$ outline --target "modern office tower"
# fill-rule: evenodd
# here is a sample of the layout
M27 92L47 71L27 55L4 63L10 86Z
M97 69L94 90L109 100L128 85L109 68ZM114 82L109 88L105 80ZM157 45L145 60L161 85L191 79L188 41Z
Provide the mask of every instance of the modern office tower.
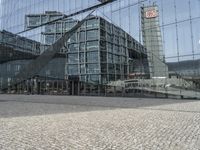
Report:
M77 77L81 81L104 84L111 81L122 80L128 79L129 72L130 70L135 73L148 73L147 64L145 60L146 58L146 52L145 48L124 31L118 27L110 23L101 17L91 16L80 28L76 33L75 32L67 42L66 40L66 47L61 51L66 52L66 78ZM69 19L65 19L45 26L45 31L42 33L45 44L50 45L60 38L63 34L74 26L77 22L77 20ZM26 27L29 28L34 27L34 25L38 25L43 22L49 21L64 16L58 12L46 12L45 14L31 15L26 15ZM134 62L131 66L131 60Z
M150 77L168 77L168 67L165 63L165 59L163 49L162 39L160 26L159 17L159 13L158 6L154 4L155 5L149 6L145 6L141 7L141 17L142 31L143 43L144 45L147 50L148 58L150 73Z

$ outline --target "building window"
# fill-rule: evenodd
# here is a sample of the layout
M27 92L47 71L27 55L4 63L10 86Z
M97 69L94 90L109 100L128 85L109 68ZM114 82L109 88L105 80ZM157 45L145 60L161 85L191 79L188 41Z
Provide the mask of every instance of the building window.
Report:
M68 65L68 75L79 75L78 69L78 65Z
M69 42L77 42L77 33L75 33L70 37Z
M27 50L32 50L33 48L33 43L32 43L28 41L26 42L25 43L25 47ZM22 40L21 43L23 43L24 43ZM20 44L19 42L18 44ZM24 45L24 44L23 44L23 45Z
M85 74L85 70L86 70L85 64L81 64L80 67L80 72L81 74Z
M62 32L62 26L61 22L57 22L59 23L56 23L56 32L60 32L58 33Z
M115 45L114 46L113 51L114 53L119 54L120 53L120 49L119 46Z
M87 40L94 40L98 39L98 30L91 30L87 31Z
M32 17L28 17L28 26L35 26L40 25L40 16L30 16Z
M107 51L112 53L113 52L112 45L111 43L107 43Z
M78 44L70 44L68 50L71 52L77 52L79 47Z
M84 55L86 53L79 53L79 61L80 63L84 63L85 58Z
M125 64L126 62L126 57L125 56L121 56L121 63Z
M109 81L114 81L115 79L115 75L111 74L109 76Z
M98 83L99 81L99 75L87 75L87 81L90 82Z
M116 64L116 74L120 74L120 65L118 64Z
M81 31L80 33L79 40L81 41L85 41L86 40L85 35L85 31Z
M68 62L69 64L73 64L78 63L78 53L73 54L75 53L71 54L68 54Z
M86 26L86 23L83 23L81 26L81 30L85 30Z
M61 34L57 34L56 36L56 40L60 39L62 35Z
M125 38L122 38L121 36L120 41L120 45L125 45Z
M50 33L54 33L56 31L55 28L55 24L49 24L45 26L45 32Z
M81 75L80 77L80 81L86 82L85 81L87 80L85 78L87 77L85 75Z
M103 30L100 31L100 36L103 38L107 37L106 36L106 32Z
M114 42L115 44L119 44L119 37L118 36L114 36Z
M121 79L121 75L117 75L116 78L116 80L120 80Z
M125 55L126 57L127 51L126 53L126 48L125 47L121 47L121 51L122 55Z
M105 27L105 23L106 23L104 19L101 19L100 22L101 27L104 28Z
M98 50L99 45L98 41L89 41L91 42L87 42L87 50L94 50L92 51L97 50Z
M28 50L29 52L32 47L32 44L28 42L25 43L24 40L20 39L17 39L16 43L17 41L17 45L15 46L20 47L23 49L24 48L24 44L29 50ZM29 48L28 46L29 44ZM13 43L12 42L12 44L13 44ZM30 47L30 45L31 45L31 46Z
M111 26L108 22L106 25L106 28L107 32L111 34L112 32Z
M101 50L107 51L106 50L106 42L101 40L100 43Z
M101 66L101 73L107 73L107 64L106 63L102 63Z
M52 21L62 17L61 15L59 16L52 15L51 17L50 15L50 21Z
M65 31L67 31L71 29L75 24L75 22L65 22L65 26L64 27Z
M48 16L42 16L41 19L42 23L47 23L48 21Z
M118 63L119 65L120 61L120 55L114 55L113 57L114 63Z
M15 65L15 72L19 72L21 67L21 65Z
M104 51L99 52L101 53L101 62L106 62L107 60L107 53Z
M9 64L5 67L7 67L7 71L10 72L11 70L11 64Z
M107 33L107 40L108 42L112 42L112 36L111 35Z
M51 45L53 42L54 44L54 35L46 35L45 38L45 43Z
M96 19L91 19L87 21L87 28L91 29L92 28L97 28L98 26L98 20Z
M83 43L80 43L80 51L85 51L85 45L87 44Z
M87 65L86 69L87 67L87 73L92 74L96 74L100 73L99 66L98 64L87 64L86 67Z
M108 61L109 63L113 63L114 62L113 59L113 54L109 53L108 54Z
M2 40L4 41L2 42L13 44L13 45L16 44L16 37L11 36L13 35L4 34Z
M98 62L98 52L96 51L92 52L87 52L86 57L87 55L86 60L86 61L91 63L96 62Z
M113 27L113 33L117 36L118 36L120 31L119 32L119 28L115 27Z

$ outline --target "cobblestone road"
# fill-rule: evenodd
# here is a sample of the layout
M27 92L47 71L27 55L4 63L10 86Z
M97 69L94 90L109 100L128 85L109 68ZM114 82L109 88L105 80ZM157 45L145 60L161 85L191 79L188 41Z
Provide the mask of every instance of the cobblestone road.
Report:
M150 149L155 149L196 150L200 149L200 101L184 100L141 99L125 98L79 97L31 96L0 95L0 150L31 149L29 150L40 149L49 150L53 149L58 150L62 149L71 150L82 150L115 149L119 150Z

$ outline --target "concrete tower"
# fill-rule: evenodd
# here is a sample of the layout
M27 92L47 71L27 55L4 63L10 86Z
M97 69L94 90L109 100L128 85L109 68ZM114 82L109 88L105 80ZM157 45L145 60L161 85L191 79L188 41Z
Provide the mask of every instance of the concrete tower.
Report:
M159 18L159 13L158 6L154 4L150 6L142 6L141 9L141 19L142 31L143 43L147 50L148 58L150 73L150 77L167 77L168 75L168 67L165 63L165 59L164 58L162 40L160 27Z

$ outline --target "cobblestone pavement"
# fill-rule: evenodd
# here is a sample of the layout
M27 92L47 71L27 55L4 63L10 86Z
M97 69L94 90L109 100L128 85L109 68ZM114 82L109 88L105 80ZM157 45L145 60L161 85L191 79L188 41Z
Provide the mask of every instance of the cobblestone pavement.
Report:
M90 97L82 97L38 96L26 96L4 95L0 95L0 150L6 150L25 149L32 150L39 149L49 150L53 149L58 150L62 149L71 150L90 150L109 149L125 150L144 149L189 150L196 150L200 149L200 101L184 100L141 99L125 98Z

